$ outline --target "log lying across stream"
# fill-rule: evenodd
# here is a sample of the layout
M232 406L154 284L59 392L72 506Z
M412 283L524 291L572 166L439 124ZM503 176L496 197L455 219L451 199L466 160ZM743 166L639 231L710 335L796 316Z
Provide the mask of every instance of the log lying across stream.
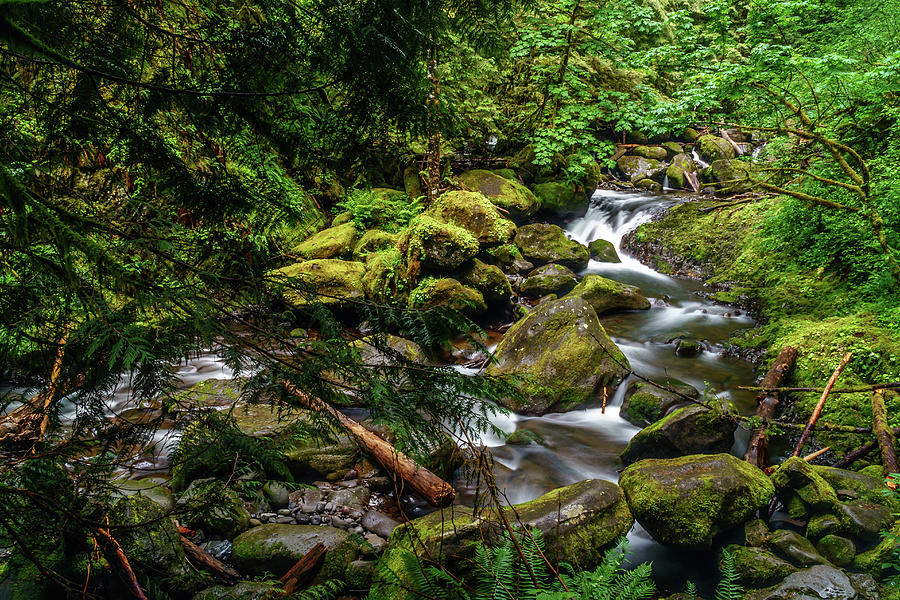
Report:
M798 355L798 350L791 346L786 346L778 355L765 376L761 384L761 388L777 388L784 379L792 367ZM750 442L744 458L749 463L765 468L768 463L768 438L764 424L752 432ZM779 402L778 392L762 392L757 397L757 411L756 415L764 420L770 420L774 418L775 410Z

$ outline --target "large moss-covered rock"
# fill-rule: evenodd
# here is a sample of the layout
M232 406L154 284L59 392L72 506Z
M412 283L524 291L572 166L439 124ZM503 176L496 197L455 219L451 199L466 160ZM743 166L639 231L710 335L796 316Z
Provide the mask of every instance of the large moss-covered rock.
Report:
M692 173L696 174L696 167L691 157L684 152L675 156L666 170L666 175L668 179L670 187L677 189L691 189L688 175Z
M365 261L370 254L377 252L395 248L399 235L378 229L372 229L365 232L358 241L354 249L353 255L355 260Z
M457 191L451 191L444 194L427 210L425 214L439 221L456 225L468 231L481 243L488 244L501 244L510 240L515 233L516 228L513 222L501 216L494 205L482 194L477 192Z
M516 505L506 511L506 518L516 521L518 517L525 526L538 528L543 534L548 555L573 564L582 569L589 569L602 562L603 553L631 529L633 521L620 488L613 483L600 480L585 480L550 492L532 501ZM464 580L469 580L473 574L473 558L478 542L494 543L504 530L495 513L485 510L475 517L469 507L454 506L407 523L393 530L381 564L391 570L404 582L407 578L402 557L412 552L437 561ZM376 573L373 583L373 595L401 599L413 596L395 580L385 578Z
M734 147L725 139L714 135L704 135L696 140L694 148L701 159L707 163L711 163L717 160L728 159L733 159L736 154Z
M836 490L849 490L857 493L860 500L870 503L883 504L900 513L900 503L892 495L884 493L885 488L883 480L880 475L876 477L860 472L820 465L813 465L814 472L819 475Z
M519 227L515 237L515 243L525 258L533 263L557 263L572 269L580 269L585 267L590 259L590 254L587 248L576 241L568 239L562 229L555 225L543 223L537 223Z
M816 548L821 555L834 565L843 567L852 563L856 553L856 547L853 541L845 537L834 535L826 535L816 544Z
M531 414L542 414L553 411L563 411L594 399L602 388L612 390L626 373L627 359L607 335L593 309L582 298L574 297L545 302L512 326L495 349L495 361L485 370L488 375L513 374L523 376L521 385L522 399L504 398L503 405L510 409Z
M851 580L844 572L831 566L817 565L812 567L798 571L789 575L779 584L770 588L753 592L746 596L747 600L860 600L859 594L852 584Z
M641 145L632 149L632 154L636 156L659 161L665 161L667 157L667 152L665 148L657 146L647 146Z
M617 165L622 174L632 182L636 182L645 179L650 179L661 183L665 174L665 166L659 160L649 159L638 156L629 155L618 158Z
M409 302L409 308L419 308L448 307L467 315L474 316L486 311L486 304L482 295L479 291L463 285L458 280L451 278L425 278L410 295Z
M388 249L368 254L365 265L365 272L362 278L362 289L367 299L384 304L401 304L406 302L410 291L406 262L400 251L395 248Z
M248 530L236 538L233 543L233 563L242 574L257 575L267 572L281 576L319 542L327 548L325 560L319 575L323 579L342 578L348 565L358 557L359 548L348 532L337 528L326 526L266 524Z
M352 258L357 238L357 232L353 223L347 223L318 232L294 247L293 252L305 259L326 259L333 258L348 259Z
M214 479L194 480L178 501L180 518L185 525L202 529L207 533L219 534L229 539L248 529L251 516L234 491L225 487L223 483Z
M425 215L420 215L411 222L405 237L399 243L408 247L407 262L419 261L424 268L441 271L452 271L468 260L475 257L479 249L478 241L470 232L458 226L440 221Z
M655 422L662 418L674 407L685 402L684 398L668 390L661 389L648 383L637 380L630 384L626 391L622 406L620 408L620 416L633 424L643 427ZM670 378L661 383L683 395L697 400L700 395L696 388L678 380Z
M676 410L637 433L631 440L621 455L622 462L627 465L646 458L671 458L691 454L700 454L728 452L734 442L734 435L737 425L728 411L715 407L708 409L695 403Z
M571 184L558 182L537 183L533 188L534 195L541 201L541 212L552 213L561 217L583 216L586 212L588 207L588 196L583 190L577 189Z
M149 477L137 480L116 480L111 482L115 494L124 496L137 494L145 497L156 503L165 511L169 511L175 506L175 498L168 484L168 481L160 477Z
M732 193L740 193L748 191L754 186L750 179L751 171L749 163L736 159L721 159L713 162L702 173L705 182L713 184L717 191L727 194Z
M521 222L535 213L540 207L540 200L527 188L516 181L512 181L487 170L470 170L459 175L460 183L473 191L479 192L488 198L495 205L507 211L511 219L517 222Z
M632 513L640 524L659 542L673 546L694 549L709 548L715 536L749 520L757 510L767 505L774 494L774 488L766 475L760 469L730 455L722 453L713 455L693 455L670 459L645 459L627 467L620 476L620 484L624 490Z
M214 586L203 590L194 596L192 600L262 600L272 597L273 593L278 593L278 588L274 583L268 582L241 582L233 586L221 585Z
M571 270L561 265L551 263L535 269L526 275L520 286L520 293L525 296L538 298L551 293L561 295L566 293L576 286L577 278Z
M311 476L318 477L323 477L331 481L341 479L346 473L352 469L358 460L358 447L350 438L344 435L331 435L320 439L294 439L289 447L282 450L285 461L292 474L296 477L302 478Z
M464 285L479 291L487 304L498 304L507 303L512 295L512 289L509 281L499 267L491 264L487 264L476 258L462 266L460 270L454 276Z
M869 550L861 553L856 556L853 562L855 568L870 574L877 578L882 577L892 571L890 565L897 547L897 538L900 537L900 521L897 521L890 530L891 535L883 538L876 546Z
M839 503L834 506L834 512L844 531L860 539L871 541L878 539L882 531L890 526L895 519L891 509L882 505L856 501L851 503Z
M621 262L615 247L610 241L602 239L597 239L589 243L588 246L591 258L600 262L617 263Z
M815 471L810 464L799 457L790 457L779 466L772 474L772 481L778 491L779 498L791 509L793 517L800 517L811 511L819 511L828 510L837 505L837 497L833 488L819 475ZM796 496L802 503L789 504L791 496Z
M736 570L743 585L756 588L772 585L779 582L789 575L797 571L797 568L766 550L762 548L731 545L727 549L733 556Z
M308 293L316 292L318 300L327 305L339 306L345 304L347 300L362 299L364 295L362 289L362 279L365 272L365 265L359 262L334 259L317 259L293 264L273 271L275 276L287 278L297 278L302 285L307 286L305 290L289 287L283 290L282 295L286 302L297 307L304 307L307 303Z
M614 310L642 310L649 309L651 305L648 299L642 295L637 287L621 283L593 274L589 274L567 295L571 297L580 297L593 307L598 315Z

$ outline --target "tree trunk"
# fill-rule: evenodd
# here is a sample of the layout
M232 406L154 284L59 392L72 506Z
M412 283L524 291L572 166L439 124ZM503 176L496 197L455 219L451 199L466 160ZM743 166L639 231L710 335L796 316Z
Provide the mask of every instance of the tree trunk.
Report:
M881 451L882 463L885 476L894 473L900 472L900 467L894 447L896 442L893 432L889 427L885 409L884 394L882 390L877 390L872 393L872 402L873 416L872 427Z
M779 354L771 365L762 382L761 387L766 388L775 388L779 386L792 367L798 355L798 349L787 345ZM768 464L768 440L764 424L752 432L750 442L744 457L746 461L764 469ZM776 408L779 403L778 393L762 392L757 397L757 416L765 420L770 420L774 418Z
M426 195L429 206L439 195L441 186L441 155L440 148L441 138L436 116L440 93L439 82L437 71L437 62L436 53L432 49L432 56L427 65L427 76L433 87L428 96L427 107L428 111L426 165L427 181Z

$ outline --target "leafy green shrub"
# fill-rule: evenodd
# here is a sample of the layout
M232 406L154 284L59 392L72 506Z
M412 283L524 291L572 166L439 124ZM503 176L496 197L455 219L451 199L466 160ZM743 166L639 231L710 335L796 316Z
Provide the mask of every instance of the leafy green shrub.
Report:
M349 212L353 215L352 220L357 230L363 231L375 227L394 233L404 228L409 224L410 220L425 209L419 198L410 200L408 196L402 192L382 189L371 190L365 189L355 189L347 193L344 197L334 208L335 213Z

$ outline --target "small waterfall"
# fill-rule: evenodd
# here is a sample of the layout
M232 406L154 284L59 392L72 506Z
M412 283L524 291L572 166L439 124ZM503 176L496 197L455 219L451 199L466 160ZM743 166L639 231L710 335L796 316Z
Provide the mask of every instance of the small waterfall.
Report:
M692 157L695 163L701 168L706 168L710 166L710 164L702 159L696 149L695 147L692 151Z

